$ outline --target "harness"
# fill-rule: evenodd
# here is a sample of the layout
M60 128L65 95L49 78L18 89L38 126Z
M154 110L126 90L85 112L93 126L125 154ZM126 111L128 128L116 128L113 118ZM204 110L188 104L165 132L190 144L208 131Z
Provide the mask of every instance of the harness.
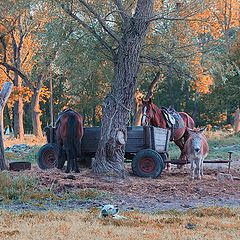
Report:
M56 128L57 128L60 122L60 119L63 114L67 112L73 112L78 114L80 113L78 113L72 109L70 108L68 108L64 110L58 114L58 117L56 121L55 120L55 124Z
M141 120L142 124L144 121L146 124L146 126L150 125L150 121L147 121L147 124L145 120L146 118L150 119L151 117L147 115L146 111L147 113L146 109L148 108L144 107L144 110L143 115Z

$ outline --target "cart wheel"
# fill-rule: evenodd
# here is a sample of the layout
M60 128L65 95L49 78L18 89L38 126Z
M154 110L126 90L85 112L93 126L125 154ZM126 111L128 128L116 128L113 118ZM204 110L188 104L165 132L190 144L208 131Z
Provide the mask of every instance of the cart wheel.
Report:
M50 144L46 144L42 146L38 152L37 157L37 162L39 167L44 170L47 169L53 168L56 166L58 157L58 148L57 144L52 143Z
M151 149L143 149L136 154L132 160L132 169L134 174L140 177L147 177L156 178L160 175L164 168L164 162L160 154L157 152Z

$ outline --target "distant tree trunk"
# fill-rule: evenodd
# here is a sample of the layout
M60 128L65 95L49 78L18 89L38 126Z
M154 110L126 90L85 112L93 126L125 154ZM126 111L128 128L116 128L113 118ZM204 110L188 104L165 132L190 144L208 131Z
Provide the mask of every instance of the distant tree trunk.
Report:
M92 110L92 125L95 126L96 126L96 106L94 106Z
M19 96L18 100L14 103L14 108L13 112L14 116L14 137L19 138L21 140L25 139L24 138L24 134L23 119L23 101L22 97Z
M168 89L170 101L171 106L174 107L175 107L175 102L174 89L172 75L173 77L173 71L171 65L168 69L168 72L166 80L167 80Z
M198 98L199 94L197 90L195 93L194 105L193 118L197 126L198 122L199 108L198 102Z
M184 88L185 100L186 105L185 108L185 112L189 113L190 111L190 103L189 90L189 86L187 81L185 80L184 84Z
M146 19L153 14L153 0L138 0L136 10L133 17L128 17L125 23L123 36L120 41L120 45L114 61L114 80L112 86L111 93L106 97L103 109L103 113L100 139L96 155L95 161L93 161L93 171L97 173L104 173L113 174L117 176L124 177L125 175L124 161L125 147L127 136L127 125L129 118L129 112L132 106L134 93L136 86L136 80L139 67L139 58L142 45L146 36L149 23Z
M14 72L14 86L16 86L20 92L18 100L15 102L14 107L14 113L13 111L14 117L14 136L19 139L22 140L24 139L24 135L23 114L23 101L21 92L22 84L22 80L16 72ZM17 69L21 70L21 64L22 66L21 57L21 51L23 43L23 38L21 30L20 32L19 40L18 42L14 34L14 31L11 32L12 41L13 59L12 59L14 67ZM18 19L18 27L20 27L20 23L22 18L19 14Z
M12 130L12 120L10 114L11 114L9 109L8 106L7 104L4 109L3 120L3 128L6 128L7 125L9 128L10 133Z
M35 90L33 95L32 98L31 108L32 112L32 117L33 133L36 137L41 138L43 137L41 126L41 124L42 124L40 119L41 115L40 105L39 102L40 94L41 90L37 89L38 90Z
M231 113L228 109L227 112L227 124L231 124Z
M3 113L5 105L10 95L12 88L12 83L8 82L4 83L4 84L0 93L0 114L1 114L0 118L2 118ZM7 169L7 165L5 161L4 154L4 147L3 138L2 125L0 127L0 170L4 170ZM3 123L0 123L1 124Z
M240 132L240 111L239 107L235 110L234 117L234 132L236 133Z

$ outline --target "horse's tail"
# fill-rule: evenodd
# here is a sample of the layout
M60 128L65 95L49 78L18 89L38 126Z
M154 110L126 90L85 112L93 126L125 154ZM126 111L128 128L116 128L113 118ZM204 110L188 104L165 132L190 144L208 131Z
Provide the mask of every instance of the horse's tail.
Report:
M79 155L80 149L81 146L80 145L81 143L79 138L78 140L77 133L77 128L78 128L77 124L77 120L75 115L74 114L70 114L68 121L68 132L69 150L74 154L74 158L75 158Z

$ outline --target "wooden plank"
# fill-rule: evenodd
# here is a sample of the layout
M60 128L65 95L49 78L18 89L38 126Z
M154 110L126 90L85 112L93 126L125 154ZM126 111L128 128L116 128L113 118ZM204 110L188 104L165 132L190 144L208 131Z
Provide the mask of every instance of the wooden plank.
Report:
M169 130L167 129L165 129L153 127L152 132L154 139L153 137L154 147L153 147L156 151L160 152L167 151L168 149L169 142L170 138Z
M125 149L126 153L135 153L145 148L150 148L155 149L155 147L158 152L165 152L168 145L169 139L167 134L169 130L159 128L151 127L145 127L140 126L136 127L127 127L128 132L126 148ZM84 128L84 136L82 142L82 152L91 153L96 152L100 136L100 127L93 127L91 128Z
M147 126L143 128L144 136L144 148L153 148L151 147L155 145L152 143L152 139L151 134L152 136L151 131L151 127L150 127Z

